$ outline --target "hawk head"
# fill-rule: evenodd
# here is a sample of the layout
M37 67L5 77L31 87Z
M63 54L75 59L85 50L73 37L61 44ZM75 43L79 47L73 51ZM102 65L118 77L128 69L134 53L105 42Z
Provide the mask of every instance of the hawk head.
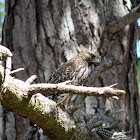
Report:
M101 60L98 56L99 55L96 55L93 51L85 50L87 51L82 51L79 55L80 59L84 60L85 61L89 64L92 64L93 63L97 65L98 64L102 61Z

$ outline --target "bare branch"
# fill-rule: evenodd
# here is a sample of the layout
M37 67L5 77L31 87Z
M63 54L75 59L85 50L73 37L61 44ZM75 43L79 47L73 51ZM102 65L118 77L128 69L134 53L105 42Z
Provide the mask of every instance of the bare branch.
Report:
M140 17L140 3L138 6L130 11L131 12L126 15L116 20L115 20L108 25L107 30L108 32L113 33L114 33L120 30L126 26L126 25L130 24L136 20Z
M25 82L26 84L30 84L38 77L36 75L32 75L32 76L28 78Z
M2 76L1 80L2 78L3 80L4 84L3 82L3 87L6 87L8 82L11 70L12 61L11 56L12 58L12 54L10 50L4 46L0 45L0 58L1 56L0 60L4 58L6 58L6 66L4 66L3 70L4 68L4 76L3 78L2 75L0 75L1 78ZM2 74L2 72L0 73Z
M117 83L111 85L108 87L113 87L119 84Z
M91 87L79 86L69 85L65 85L60 83L58 84L46 84L40 83L42 84L33 84L28 87L29 94L34 95L32 94L39 93L54 93L59 94L68 93L81 95L92 96L108 97L116 96L120 96L125 95L125 91L123 90L115 89L108 87Z
M116 96L112 96L112 98L117 100L120 99Z
M19 72L24 71L24 68L19 68L10 72L10 75L12 75Z
M12 65L11 67L12 62L11 57L7 57L6 60L6 74L10 74L11 70L11 69Z

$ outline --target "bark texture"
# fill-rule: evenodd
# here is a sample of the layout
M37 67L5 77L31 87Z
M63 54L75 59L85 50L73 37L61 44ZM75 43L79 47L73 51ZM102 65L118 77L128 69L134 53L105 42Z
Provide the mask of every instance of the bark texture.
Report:
M82 50L87 49L92 50L99 54L100 56L121 61L123 66L116 66L102 74L92 86L107 86L118 82L118 88L126 90L127 96L118 101L111 99L107 99L95 97L87 97L85 101L85 112L94 115L95 111L101 114L109 110L112 112L118 111L120 113L113 113L115 118L122 121L120 124L120 129L130 130L137 139L139 134L138 123L138 93L136 79L136 60L135 49L137 37L136 28L135 24L128 25L118 32L112 34L107 32L107 26L112 21L120 18L128 13L131 8L131 4L129 0L121 1L123 0L115 0L113 1L105 0L96 1L90 0L26 0L26 1L20 0L6 0L6 15L4 24L2 44L8 47L13 52L13 69L24 67L26 71L16 74L15 76L20 79L25 80L31 75L36 74L38 78L37 78L36 82L46 82L55 69L74 56ZM27 121L20 121L24 118L19 119L20 117L11 113L9 113L3 116L1 136L10 140L11 134L14 139L26 133L25 128L30 123ZM3 110L0 111L4 114Z

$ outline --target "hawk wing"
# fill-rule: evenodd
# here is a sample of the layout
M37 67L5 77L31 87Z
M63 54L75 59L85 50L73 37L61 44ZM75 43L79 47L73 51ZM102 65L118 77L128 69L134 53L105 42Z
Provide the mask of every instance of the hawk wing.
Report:
M74 59L73 61L73 59L65 63L58 69L54 72L50 78L47 83L59 83L64 82L68 80L71 80L72 81L71 84L76 85L82 85L85 80L87 77L90 71L90 68L89 68L87 63L82 61L78 61Z
M74 59L71 60L65 63L58 69L53 73L48 82L49 83L59 83L64 82L68 80L71 80L72 81L71 84L76 85L82 85L86 78L87 78L89 71L88 65L85 63L84 65L83 62L80 61L80 62ZM52 93L48 95L49 98L54 99L56 96L57 98L57 95L53 93Z
M75 69L76 67L74 62L73 61L69 61L63 64L63 65L54 72L50 78L47 83L59 83L64 82L68 80L72 80L72 79L75 75Z

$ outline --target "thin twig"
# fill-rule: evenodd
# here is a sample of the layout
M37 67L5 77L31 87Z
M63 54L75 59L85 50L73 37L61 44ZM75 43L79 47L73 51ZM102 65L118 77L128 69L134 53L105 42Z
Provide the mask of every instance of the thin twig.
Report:
M116 96L112 96L112 98L117 100L120 99Z
M117 83L113 84L109 86L111 88L119 84Z
M26 84L30 84L38 77L36 75L32 75L32 76L28 78L25 82Z
M10 72L10 75L12 75L19 72L24 71L24 68L19 68Z

